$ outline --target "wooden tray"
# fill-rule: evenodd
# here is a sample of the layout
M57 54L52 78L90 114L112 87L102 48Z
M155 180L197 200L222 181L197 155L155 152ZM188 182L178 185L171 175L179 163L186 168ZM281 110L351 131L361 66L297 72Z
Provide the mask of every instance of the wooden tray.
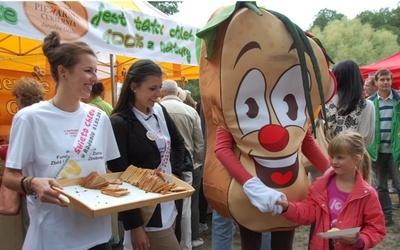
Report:
M95 217L141 207L173 200L176 200L189 197L193 194L194 188L187 183L171 175L163 174L165 179L170 182L174 182L178 186L186 188L186 191L176 192L169 194L165 194L146 192L128 183L123 182L123 184L119 186L127 189L131 192L127 195L119 197L115 197L103 194L98 190L83 188L79 184L84 178L67 179L59 180L57 181L63 186L63 190L59 189L55 189L58 191L69 199L68 206L72 207L84 215L91 217ZM118 179L123 172L117 172L115 173L100 175L108 180L113 180Z

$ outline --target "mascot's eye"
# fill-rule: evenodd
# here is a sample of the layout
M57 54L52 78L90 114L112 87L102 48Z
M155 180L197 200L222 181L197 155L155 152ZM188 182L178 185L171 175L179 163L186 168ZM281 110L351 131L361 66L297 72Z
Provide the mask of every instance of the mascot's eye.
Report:
M288 94L290 95L285 96L283 100L287 103L288 109L287 116L292 120L296 120L297 118L297 114L298 106L295 100L296 100L295 96L292 94Z
M280 124L284 127L289 126L298 126L303 128L305 124L306 120L306 104L302 80L301 75L301 70L299 64L289 69L280 77L271 94L271 102L275 111Z
M249 108L248 109L247 116L250 118L255 118L257 115L259 111L259 108L254 98L250 98L248 99L247 99L245 103L247 104Z
M255 69L251 69L244 77L240 83L237 93L235 103L235 112L239 128L244 136L245 135L257 131L265 125L270 123L270 117L266 102L265 96L266 92L266 83L265 79L263 75L259 70Z

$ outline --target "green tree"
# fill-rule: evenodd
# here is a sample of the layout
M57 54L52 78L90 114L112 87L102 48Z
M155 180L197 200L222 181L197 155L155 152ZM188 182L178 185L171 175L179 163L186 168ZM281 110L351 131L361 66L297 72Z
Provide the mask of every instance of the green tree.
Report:
M185 85L185 89L189 90L191 92L191 96L192 96L194 100L198 102L201 99L199 87L199 80L189 80L187 84Z
M313 23L311 27L311 29L315 28L317 26L321 28L323 30L329 22L333 21L334 20L339 20L346 16L345 15L337 12L337 11L325 8L325 9L320 10L317 15L316 15Z
M327 50L327 52L335 62L347 59L351 59L358 63L359 66L363 66L384 58L398 51L399 47L396 41L397 36L390 32L384 29L378 30L373 29L370 24L362 24L359 18L349 20L345 17L340 20L336 20L329 22L323 30L319 27L313 28L310 32L319 39Z
M356 16L361 20L362 25L363 24L369 23L372 27L378 30L385 29L391 32L397 36L397 43L400 44L400 6L395 9L389 10L389 8L382 8L378 11L364 11Z
M179 12L178 5L178 3L181 3L181 1L148 1L148 3L149 3L167 15L172 15Z

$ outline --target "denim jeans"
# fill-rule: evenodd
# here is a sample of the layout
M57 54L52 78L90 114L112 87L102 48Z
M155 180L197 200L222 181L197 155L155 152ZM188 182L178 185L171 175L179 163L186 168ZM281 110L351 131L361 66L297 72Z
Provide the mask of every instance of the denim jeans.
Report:
M271 233L269 232L265 232L263 233L262 234L262 241L261 250L271 250Z
M233 250L233 241L235 233L235 228L234 221L230 218L226 218L222 216L215 210L213 210L212 219L212 250ZM270 250L271 233L266 232L262 234L262 243L261 250Z
M374 174L372 181L373 187L377 190L380 202L385 218L385 219L390 220L392 219L392 204L388 189L388 180L389 172L391 168L396 170L393 174L393 180L396 188L399 192L400 190L399 175L398 166L394 163L392 154L388 153L379 153L376 162L372 162L372 170Z

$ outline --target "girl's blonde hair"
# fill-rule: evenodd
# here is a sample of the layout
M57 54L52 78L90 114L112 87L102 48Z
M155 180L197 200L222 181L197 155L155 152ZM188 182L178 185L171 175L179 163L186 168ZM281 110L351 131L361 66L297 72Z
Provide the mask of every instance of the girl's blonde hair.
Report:
M334 137L329 144L328 149L328 155L345 154L354 157L360 156L362 161L358 164L357 169L362 173L363 179L369 183L371 183L371 161L369 153L366 151L364 142L362 137L359 133L350 130L346 130L341 132Z

